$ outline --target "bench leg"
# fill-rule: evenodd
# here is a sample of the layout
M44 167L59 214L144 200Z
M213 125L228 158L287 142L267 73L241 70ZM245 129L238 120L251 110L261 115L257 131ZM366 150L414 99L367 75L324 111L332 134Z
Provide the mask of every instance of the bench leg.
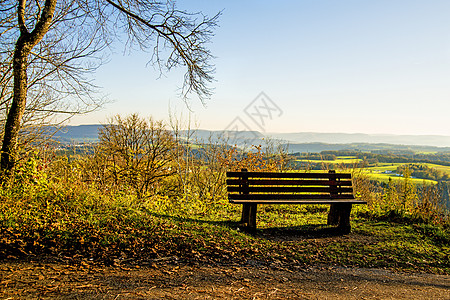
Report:
M252 232L256 231L256 222L257 208L257 204L250 204L250 211L249 224L249 228Z
M243 204L242 207L242 213L240 225L245 227L246 226L248 225L249 221L250 208L249 204Z
M339 204L331 204L328 216L327 223L329 225L338 225L339 223Z
M352 208L352 204L350 203L344 203L346 204L341 204L341 206L339 214L340 214L338 227L340 232L343 234L347 234L351 232L350 217L351 210Z
M340 232L344 234L346 234L350 233L351 229L350 220L350 215L352 207L352 203L342 203L338 204L331 204L330 209L330 211L328 217L328 225L337 225Z
M247 231L252 232L256 231L256 222L257 208L257 204L243 204L241 222L240 226L243 230Z

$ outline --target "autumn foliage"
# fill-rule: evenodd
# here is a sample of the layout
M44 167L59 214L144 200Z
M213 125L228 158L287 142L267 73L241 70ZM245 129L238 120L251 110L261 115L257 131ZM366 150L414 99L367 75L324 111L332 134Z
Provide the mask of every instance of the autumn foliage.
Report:
M157 257L171 255L207 259L244 259L250 255L268 259L276 252L281 256L307 261L338 261L349 264L349 249L346 243L329 245L325 256L315 256L313 249L300 248L291 253L290 248L276 242L259 241L236 231L234 221L240 218L240 206L228 204L226 189L226 171L245 168L251 171L289 171L289 156L285 149L274 144L256 145L244 149L229 145L220 139L205 141L188 141L177 137L161 122L133 115L126 117L116 117L100 132L100 142L94 147L62 152L55 147L47 146L28 153L27 157L18 163L10 180L4 182L0 191L0 257L16 257L46 253L57 256L98 260L113 264L128 257ZM410 181L388 185L384 189L373 185L363 173L354 172L355 196L365 198L370 205L354 207L354 219L359 225L353 227L362 234L373 235L377 228L361 229L373 220L398 224L416 224L413 230L422 236L433 232L432 243L436 249L449 242L448 216L435 205L436 196L431 189L418 191ZM289 226L293 228L311 223L311 218L323 224L320 218L326 218L327 206L267 206L261 207L261 226L266 228ZM360 246L355 244L353 254L358 264L384 266L380 260L368 260L372 245ZM401 265L404 253L386 246L386 251L391 251L393 261L383 264ZM436 268L443 268L441 263L436 263ZM360 253L367 261L359 260Z

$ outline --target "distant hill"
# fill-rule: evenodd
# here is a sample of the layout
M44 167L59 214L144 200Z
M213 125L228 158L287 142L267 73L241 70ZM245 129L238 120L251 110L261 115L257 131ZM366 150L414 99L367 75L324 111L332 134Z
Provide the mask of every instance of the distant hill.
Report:
M195 142L203 143L214 142L225 142L231 145L238 145L240 146L245 145L260 144L265 137L263 134L257 131L215 131L205 130L197 129L199 130L186 131L182 131L180 135L185 136L190 135L190 139Z
M230 144L244 145L259 144L264 144L264 139L268 138L279 141L283 144L289 144L289 152L318 152L326 150L341 150L382 151L386 150L423 152L427 151L432 152L445 152L450 151L450 136L428 135L388 135L376 134L376 135L357 133L358 134L336 133L314 133L310 132L288 133L273 133L265 134L255 131L222 131L194 130L192 133L192 139L206 142L209 140L216 141L219 139L226 140Z
M264 144L264 139L268 138L278 140L283 144L289 144L289 152L318 152L326 150L346 150L377 151L392 150L398 151L445 152L450 151L450 136L430 135L399 135L377 134L366 134L358 133L354 134L342 133L317 133L309 132L287 133L277 133L263 134L257 131L216 131L197 129L190 132L192 141L201 143L225 141L229 144L239 146L257 144ZM91 125L66 126L54 135L54 139L66 144L77 143L84 143L97 142L99 129L104 125L96 124ZM186 136L189 132L181 130L181 136Z
M291 143L320 143L337 144L360 143L366 143L375 144L379 143L401 145L417 145L441 147L450 147L450 136L432 135L402 135L380 134L367 134L357 133L353 134L343 133L325 133L303 132L299 132L297 133L271 133L267 136L287 141Z
M55 133L56 134L52 137L56 140L65 144L82 143L89 143L98 142L98 135L99 129L103 127L103 125L97 124L91 125L66 126ZM48 131L53 131L56 129L52 126Z
M394 153L399 152L397 153L415 152L413 153L422 152L450 152L450 147L423 146L421 145L402 145L382 143L356 143L338 144L316 143L287 143L289 152L293 153L297 152L306 153L318 153L322 151L333 150L337 151L342 150L347 150L367 152L381 153L385 153L389 152Z

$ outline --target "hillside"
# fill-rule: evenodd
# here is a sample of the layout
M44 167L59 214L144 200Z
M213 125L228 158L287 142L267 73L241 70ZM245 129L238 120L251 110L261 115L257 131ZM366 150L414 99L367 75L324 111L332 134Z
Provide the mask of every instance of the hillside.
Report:
M401 145L397 144L375 143L358 143L336 144L331 144L315 142L316 143L291 143L285 144L288 146L289 152L294 153L298 152L305 153L315 153L323 151L334 150L334 151L347 150L359 151L368 152L380 152L378 153L392 152L450 152L450 147L423 146L421 145Z
M90 125L66 126L58 131L56 133L53 138L58 141L65 144L78 143L89 143L98 141L98 135L99 129L103 127L103 125L97 124L93 124ZM53 132L56 130L55 127L49 127L49 132Z
M426 135L374 135L358 133L357 134L337 133L315 133L309 132L287 133L274 133L266 134L256 131L216 131L197 129L190 132L185 131L181 131L182 136L190 135L190 140L202 143L224 141L231 145L236 145L240 146L256 144L264 144L264 140L268 138L280 141L281 143L289 145L289 152L319 152L327 150L349 150L372 151L402 151L425 152L450 152L450 136ZM98 142L98 132L102 125L98 124L89 125L67 126L57 132L54 136L56 140L65 144Z
M407 145L418 145L440 147L450 147L450 136L434 135L404 135L382 134L370 134L356 133L352 134L346 133L325 133L303 132L299 132L295 133L271 133L267 135L274 138L288 141L291 143L316 143L339 144L351 144L355 143L362 144L384 144Z

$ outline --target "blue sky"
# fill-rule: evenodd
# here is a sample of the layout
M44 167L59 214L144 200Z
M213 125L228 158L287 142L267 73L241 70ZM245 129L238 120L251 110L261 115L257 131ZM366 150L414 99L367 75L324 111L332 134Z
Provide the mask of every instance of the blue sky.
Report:
M205 108L193 95L190 103L199 128L218 130L226 128L237 118L251 129L269 132L298 132L302 131L321 132L416 134L429 134L450 135L450 1L348 0L332 1L313 0L291 1L178 1L178 7L191 11L202 11L208 15L224 10L210 48L216 58L213 62L216 67L214 93ZM118 113L123 114L138 112L142 115L168 120L169 108L186 116L188 112L176 89L182 84L183 68L159 77L158 70L146 64L149 59L148 54L136 52L124 54L120 47L96 75L96 82L113 101L97 112L73 119L70 124L106 123L106 118ZM262 91L280 110L261 127L244 111Z

